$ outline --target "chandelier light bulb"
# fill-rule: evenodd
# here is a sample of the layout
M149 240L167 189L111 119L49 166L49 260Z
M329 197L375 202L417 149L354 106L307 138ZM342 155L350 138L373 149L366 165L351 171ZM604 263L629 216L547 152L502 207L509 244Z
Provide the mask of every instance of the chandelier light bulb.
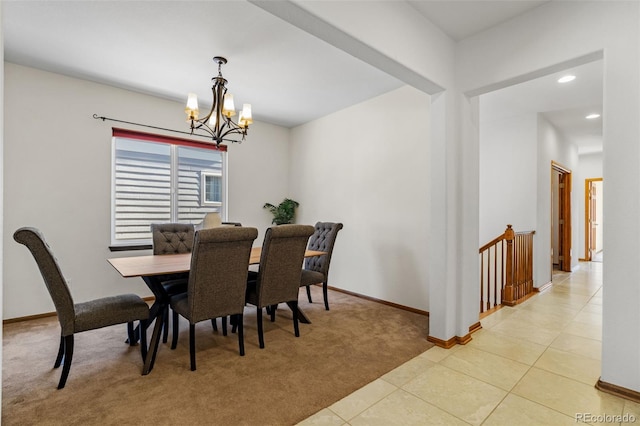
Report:
M243 104L243 108L240 114L238 122L238 125L244 128L253 123L252 117L251 106L250 104Z
M224 96L223 107L222 112L225 116L230 117L234 116L236 114L233 96L232 94L225 94Z
M198 106L197 95L194 93L189 93L187 103L185 110L187 114L187 121L193 120L197 120L199 111Z

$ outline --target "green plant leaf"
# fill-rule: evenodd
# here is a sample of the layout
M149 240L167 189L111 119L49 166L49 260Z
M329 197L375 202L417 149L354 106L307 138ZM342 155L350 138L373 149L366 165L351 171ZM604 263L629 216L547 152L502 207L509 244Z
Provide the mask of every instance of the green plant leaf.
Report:
M269 203L265 203L263 207L268 209L272 213L273 217L272 223L277 225L284 224L293 223L295 215L295 209L300 205L297 201L287 198L285 198L277 207Z

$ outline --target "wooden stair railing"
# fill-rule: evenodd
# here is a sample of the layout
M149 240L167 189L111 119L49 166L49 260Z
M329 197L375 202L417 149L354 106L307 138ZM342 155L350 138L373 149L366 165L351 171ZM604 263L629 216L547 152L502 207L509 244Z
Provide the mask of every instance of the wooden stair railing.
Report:
M497 308L502 305L513 306L521 302L526 297L533 292L533 237L536 231L516 232L512 229L512 225L507 225L505 232L479 249L480 259L480 310L481 314Z

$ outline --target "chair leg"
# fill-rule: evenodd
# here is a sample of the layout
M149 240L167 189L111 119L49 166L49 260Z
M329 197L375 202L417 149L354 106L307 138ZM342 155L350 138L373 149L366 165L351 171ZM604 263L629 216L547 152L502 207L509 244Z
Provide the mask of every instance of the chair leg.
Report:
M196 369L195 347L195 324L190 324L189 334L190 348L190 355L191 371L195 371Z
M169 320L169 308L167 308L164 314L164 320L163 337L162 339L163 343L167 343L168 338Z
M296 337L299 337L299 331L298 310L298 302L297 300L292 302L292 304L295 308L296 309L292 309L293 319L294 329L294 333Z
M61 377L58 385L58 389L64 388L70 369L72 361L73 356L74 342L74 335L72 334L65 337L64 340L64 363Z
M147 351L148 353L147 340L147 321L145 320L140 320L139 322L140 338L141 354L143 362L144 363L146 359Z
M65 345L65 339L62 335L60 338L60 342L59 349L56 360L54 364L54 368L58 368L61 364L64 355Z
M261 349L265 347L264 344L263 330L262 317L262 308L257 308L257 323L259 342L259 346Z
M236 334L238 322L238 317L235 315L231 315L230 318L230 324L232 327L231 332Z
M323 283L323 293L325 308L327 310L329 310L328 297L328 285L326 281L324 282Z
M270 318L271 322L275 322L275 316L277 308L277 305L272 305L270 308Z
M128 339L127 339L130 346L135 346L136 344L136 340L134 337L134 326L133 322L128 322L127 325Z
M243 314L236 314L238 315L234 315L235 319L234 327L237 327L238 340L239 344L239 352L241 356L245 355L244 343L243 328Z
M224 316L222 318L222 324L223 336L227 336L227 318L228 317Z
M217 323L217 319L216 318L212 318L211 321L212 327L214 331L218 331Z
M176 349L177 345L178 338L179 332L179 316L178 314L174 309L173 314L173 322L172 341L171 348L172 350Z
M309 303L312 303L312 299L311 294L310 287L308 284L306 287L306 291Z

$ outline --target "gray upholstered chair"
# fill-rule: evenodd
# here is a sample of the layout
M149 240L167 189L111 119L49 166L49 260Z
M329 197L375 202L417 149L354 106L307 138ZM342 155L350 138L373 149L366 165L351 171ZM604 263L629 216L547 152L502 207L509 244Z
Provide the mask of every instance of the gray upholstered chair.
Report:
M155 223L151 225L153 245L153 255L190 253L193 247L195 231L193 224L177 223Z
M61 329L60 345L54 368L58 368L63 362L63 369L57 389L62 389L65 385L73 358L74 342L74 334L81 332L105 327L113 325L127 323L130 344L134 346L133 331L133 321L140 321L141 353L144 361L147 352L146 339L146 322L149 316L149 308L145 301L135 294L127 294L103 298L81 303L74 303L72 296L57 261L40 231L34 228L25 227L17 230L13 236L15 241L26 246L32 254L39 268L47 288L54 303Z
M151 227L153 247L153 255L177 254L190 253L193 247L195 232L194 225L183 223L153 223ZM156 279L161 282L167 297L186 292L189 273L158 276ZM168 339L168 311L166 311L166 315L164 319L163 342L166 343Z
M322 283L325 309L329 311L328 296L328 279L330 262L336 238L338 233L343 227L343 223L321 222L315 223L315 231L309 240L308 249L310 250L323 251L327 253L326 255L306 258L302 273L300 285L306 287L307 295L309 303L312 303L310 285Z
M192 255L187 294L174 295L170 301L173 311L173 331L172 350L176 347L178 336L178 314L189 320L190 328L189 338L191 370L196 370L195 349L195 324L202 321L219 317L233 316L236 321L240 355L244 355L243 314L249 262L252 245L258 234L257 228L248 227L220 227L209 229L197 231Z
M295 336L299 338L298 313L297 309L299 286L301 275L301 268L308 239L314 233L314 228L309 225L289 225L274 226L267 229L263 243L259 268L256 275L251 276L247 284L247 291L246 302L257 307L257 325L260 348L264 348L264 340L262 322L262 308L272 307L270 312L273 320L277 304L284 302L288 303L292 310Z

